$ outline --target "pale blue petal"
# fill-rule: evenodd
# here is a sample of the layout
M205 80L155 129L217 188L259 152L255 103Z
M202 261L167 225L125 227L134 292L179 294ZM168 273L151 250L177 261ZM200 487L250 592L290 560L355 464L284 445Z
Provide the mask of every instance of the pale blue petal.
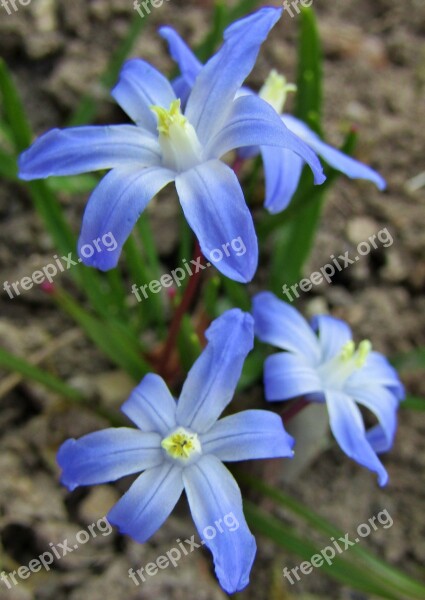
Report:
M206 454L214 454L219 460L231 462L258 459L284 457L293 457L294 440L285 430L280 416L269 411L261 410L247 410L224 418L216 422L210 430L201 436L202 451Z
M321 164L314 152L298 137L287 128L278 114L269 104L257 96L251 94L239 97L233 103L232 110L220 129L208 144L205 151L207 156L219 158L231 150L245 146L249 147L256 146L270 146L278 148L285 148L294 152L307 162L313 171L315 183L320 184L324 182L325 178Z
M238 180L234 172L226 165L218 160L211 160L176 176L176 187L185 216L198 239L203 254L221 273L234 280L245 283L251 280L255 274L258 262L258 243L251 214L247 206ZM235 239L240 241L241 251L238 253L233 250L231 244ZM245 246L245 252L241 252Z
M320 347L317 337L308 323L296 309L278 298L270 292L262 292L253 297L253 314L255 322L255 334L262 342L267 343L281 349L290 351L305 357L312 366L318 364L320 359Z
M150 133L132 125L113 125L111 126L87 126L64 129L54 129L46 133L36 140L30 148L21 154L19 161L19 177L24 180L29 180L45 178L52 176L72 175L117 167L134 166L144 167L159 164L160 160L160 148L157 140L152 137Z
M356 179L364 179L372 182L381 190L385 189L386 183L384 179L374 170L368 166L354 159L335 148L322 141L318 135L309 128L306 124L292 116L285 114L283 117L285 124L297 135L302 139L331 166L351 178Z
M153 104L168 109L170 105L176 98L174 91L169 81L156 69L148 63L137 58L128 60L124 65L120 73L118 84L113 89L111 93L113 97L130 118L139 125L141 125L153 133L157 132L157 120L150 108Z
M351 458L363 466L374 472L378 475L378 481L380 486L386 485L388 481L388 474L367 439L362 416L359 409L354 401L349 396L344 393L338 392L326 392L326 399L329 414L331 430L342 450Z
M150 431L159 432L164 438L168 432L176 426L175 413L176 415L176 402L163 379L158 375L149 372L143 379L139 385L134 389L129 398L121 407L122 412L128 417L143 431Z
M385 446L386 450L390 449L393 444L397 426L397 411L399 404L398 400L390 390L371 381L369 386L356 386L349 382L345 384L344 392L374 413L378 420L386 441Z
M347 342L352 341L352 332L349 326L343 320L326 315L316 315L311 321L313 329L317 331L322 353L322 362L326 362L331 359L340 354L343 347Z
M265 208L272 214L276 214L286 209L298 187L301 176L304 163L300 156L287 149L268 146L262 146L261 151L263 162L265 175L266 191Z
M136 222L150 200L154 196L166 185L175 178L175 173L161 167L154 167L143 169L133 167L116 169L109 172L102 180L91 195L84 214L82 228L78 244L78 252L83 263L104 271L114 268L118 262L122 247L130 234ZM97 251L94 241L102 238L106 233L112 235L116 243L107 248L100 241L98 244L101 250Z
M199 433L207 431L216 421L219 416L232 399L240 376L245 358L253 346L253 320L250 314L242 312L239 308L227 311L214 321L206 332L208 344L190 370L182 390L177 409L177 420L180 425L193 429Z
M119 528L120 533L130 536L139 543L144 543L158 530L172 512L180 497L183 490L182 469L179 467L167 462L162 465L146 471L136 479L128 491L117 503L107 515L108 521Z
M172 86L174 91L176 95L181 101L181 106L183 112L190 94L191 90L190 86L188 85L183 77L176 77L172 82Z
M61 482L71 490L79 486L91 485L114 481L122 477L155 467L163 462L163 452L160 446L161 438L158 433L143 433L138 430L127 428L112 428L88 434L77 440L71 438L61 445L57 455L57 461L62 470Z
M401 382L397 372L383 355L377 352L373 351L368 356L364 366L353 373L349 380L350 384L358 387L367 386L373 383L379 385L389 388L399 401L405 399L405 389Z
M159 28L159 32L160 36L167 41L169 48L170 55L177 64L180 70L182 76L188 86L192 88L195 82L196 78L200 72L203 66L189 47L176 31L170 27L167 26Z
M207 455L195 464L186 468L183 472L184 487L187 495L191 512L199 535L213 554L216 575L223 589L229 594L240 591L248 585L250 573L256 552L256 546L255 539L249 530L243 512L241 493L237 484L232 475L218 459L212 455Z
M268 34L281 15L283 9L273 8L263 8L253 14L234 23L225 32L224 37L225 41L222 47L208 62L202 69L197 78L187 105L186 116L195 128L202 144L205 146L226 120L237 92L254 66L261 45L265 40Z
M374 451L379 454L380 453L386 452L392 447L392 442L389 440L386 432L381 425L378 424L373 427L367 431L366 436L367 439Z
M319 393L323 392L323 386L316 370L310 366L308 362L300 355L284 352L271 355L266 360L264 366L264 374L265 396L268 401L279 401L288 400L300 396Z

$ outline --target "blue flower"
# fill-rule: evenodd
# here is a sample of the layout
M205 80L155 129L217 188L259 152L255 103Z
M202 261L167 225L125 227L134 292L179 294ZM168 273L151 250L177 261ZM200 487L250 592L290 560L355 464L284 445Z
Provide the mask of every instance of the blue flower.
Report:
M287 93L296 91L296 85L288 84L285 77L272 70L260 91L258 96L271 105L280 116L285 126L320 156L331 166L351 178L365 179L373 182L382 191L386 186L385 180L376 171L327 144L303 122L289 114L283 113ZM242 158L251 158L261 152L265 171L266 191L265 206L270 213L275 214L280 212L288 206L298 186L304 164L304 159L300 153L296 154L290 149L282 147L278 148L260 144L259 147L244 148L239 152ZM161 35L167 40L172 57L178 64L182 75L173 83L180 92L183 97L187 97L196 80L197 75L202 70L202 65L174 30L168 27L164 27L160 31ZM255 95L249 88L243 87L238 93L238 97Z
M81 485L90 485L113 481L124 476L144 471L108 514L108 520L140 543L147 541L169 516L184 490L199 534L231 512L239 524L237 531L225 530L204 542L213 554L216 574L225 592L232 593L242 589L247 585L256 550L255 540L248 528L243 513L241 494L236 482L222 462L292 456L293 439L285 432L280 416L264 410L249 410L216 420L232 399L246 356L253 346L253 318L248 314L233 308L213 322L206 334L209 343L190 371L177 404L160 376L148 373L121 409L141 429L113 428L86 435L80 439L66 441L59 450L58 461L63 470L62 481L71 491Z
M266 8L228 27L222 47L199 72L184 109L169 81L151 65L139 59L130 60L124 66L112 95L136 125L121 125L56 129L45 134L19 158L20 178L28 180L57 175L70 175L94 170L111 169L94 191L87 205L78 246L81 259L85 264L105 270L115 267L124 244L138 218L152 197L173 180L186 218L198 238L203 254L209 257L212 251L240 236L248 250L242 257L229 253L217 265L224 275L244 283L252 279L258 263L258 246L252 218L236 175L220 158L235 148L260 144L289 149L301 155L312 167L317 183L324 180L322 169L314 152L287 129L270 106L254 96L235 99L236 94L255 63L260 46L282 13L280 9ZM107 233L113 233L118 247L110 252L96 253L88 259L80 249Z
M341 320L328 316L315 316L311 327L296 309L267 291L254 296L253 309L256 336L262 341L285 351L267 357L264 368L265 396L271 402L287 400L300 396L306 396L312 401L326 403L332 432L341 448L349 457L376 473L381 487L388 482L388 474L376 454L389 450L392 445L396 429L396 415L399 403L404 397L404 390L396 372L381 353L372 351L370 341L363 340L356 349L349 326ZM379 423L366 432L361 413L356 403L372 411Z

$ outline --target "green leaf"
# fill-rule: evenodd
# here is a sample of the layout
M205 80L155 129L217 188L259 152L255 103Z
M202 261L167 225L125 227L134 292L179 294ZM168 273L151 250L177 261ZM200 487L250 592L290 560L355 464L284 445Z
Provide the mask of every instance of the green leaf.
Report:
M22 103L18 92L11 75L3 59L0 58L0 89L2 100L2 106L4 115L6 122L14 136L15 151L20 152L24 150L30 145L32 138L32 132Z
M410 370L425 369L425 348L421 347L423 348L418 348L411 351L400 354L394 357L391 361L396 368L402 370Z
M107 320L99 320L86 311L69 295L62 289L56 289L53 297L64 310L76 321L92 340L104 353L110 360L130 374L137 382L151 370L142 355L143 349L135 336L121 322L111 319Z
M137 309L138 319L140 325L146 325L160 322L164 324L165 320L164 308L162 304L160 295L156 294L150 294L146 299L140 289L149 285L154 278L143 256L136 239L136 233L134 230L123 247L124 253L131 278L132 278L132 285L136 285L139 290L138 294L141 299Z
M378 585L387 590L387 594L392 593L393 595L380 594L385 598L396 598L400 600L420 600L425 598L425 586L387 564L361 545L357 543L348 550L350 558L354 556L363 563L358 566L364 570L365 582L367 577L375 578ZM306 507L299 501L251 476L243 474L242 480L299 518L312 529L330 538L344 537L344 532L313 511ZM358 587L352 580L351 585ZM354 567L354 563L349 562Z
M99 181L98 177L88 174L82 174L82 175L51 177L45 181L49 187L54 193L61 192L71 195L88 193L92 191Z
M34 206L42 219L58 250L65 255L76 252L76 240L65 218L64 213L56 197L46 181L38 180L25 183L30 192ZM102 282L97 272L80 266L69 271L71 275L86 293L95 309L102 315L106 316L123 311L125 296L122 290L118 289L116 274L104 277ZM15 141L16 153L26 149L31 143L32 135L18 91L4 61L0 60L0 91L3 102L3 111L8 124L15 135ZM11 174L16 173L16 163L12 172L12 161L5 156L0 156L0 169L2 161L5 169L11 169Z
M202 346L193 324L192 320L189 315L185 314L183 318L178 336L178 349L181 363L185 372L188 372L202 351Z
M419 411L424 411L425 409L425 398L413 396L408 396L405 400L401 402L400 407L400 408L405 409Z
M319 223L327 193L341 174L338 171L329 167L325 169L327 180L320 186L314 186L311 173L305 169L303 173L299 187L288 209L272 218L266 216L258 229L260 238L266 230L268 235L273 234L274 242L270 272L270 287L274 293L281 294L282 284L293 285L301 280L303 272L303 268L310 255ZM352 155L357 138L355 131L350 130L340 151Z
M236 20L241 18L258 7L258 0L242 0L230 9L223 0L216 0L214 7L214 12L212 20L212 26L204 41L195 49L195 53L201 62L206 62L214 52L222 40L223 33L226 27Z
M245 311L251 311L251 299L246 286L230 279L220 274L223 289L224 289L229 299L233 306L238 307Z
M83 394L77 390L69 386L64 382L50 373L41 369L24 359L8 352L4 349L0 347L0 367L20 374L25 378L35 381L43 385L66 398L75 401L80 401L84 400Z
M12 156L1 149L0 150L0 175L6 179L13 181L17 181L17 166L16 159Z
M214 52L216 47L221 40L225 26L229 23L228 10L224 1L222 0L216 0L214 7L214 11L213 15L212 24L210 31L203 42L196 48L195 53L201 62L206 62Z
M322 52L319 34L316 20L314 12L312 8L306 8L302 7L300 15L300 26L298 56L297 89L296 104L295 113L298 118L305 122L321 136L322 91Z
M227 24L231 23L236 20L242 18L242 17L258 8L259 3L258 0L242 0L233 7L234 8L229 9L227 20Z
M266 536L286 550L299 556L304 560L309 561L313 555L320 554L321 549L310 541L303 538L290 527L284 524L279 520L260 509L252 503L244 501L244 512L250 527ZM340 556L335 556L331 565L324 561L320 569L334 579L346 585L368 594L374 594L389 600L406 600L406 598L398 595L386 587L385 582L380 583L372 573L368 573L365 567L354 564L349 558L345 559Z
M260 345L255 347L253 351L248 355L244 363L242 374L237 387L238 391L240 392L251 386L262 379L263 373L264 363L267 353L263 345Z

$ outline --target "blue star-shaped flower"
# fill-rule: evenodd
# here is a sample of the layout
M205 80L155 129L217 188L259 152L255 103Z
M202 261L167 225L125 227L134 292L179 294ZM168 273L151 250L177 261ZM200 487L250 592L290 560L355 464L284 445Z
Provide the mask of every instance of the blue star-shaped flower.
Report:
M321 165L313 151L288 130L272 108L255 96L235 98L243 82L254 66L260 46L281 14L281 9L265 8L227 28L223 48L200 70L183 111L180 99L167 79L149 64L139 59L130 60L123 67L119 82L111 94L136 124L73 128L49 131L19 158L20 178L28 180L58 175L69 175L100 169L111 169L94 191L86 208L79 243L80 257L85 264L105 270L115 267L124 244L138 218L152 197L170 182L174 181L185 216L199 240L202 251L208 258L212 251L237 238L241 237L248 251L242 256L228 254L215 266L227 276L241 282L250 281L256 270L258 259L258 246L252 218L235 173L220 158L235 148L258 145L291 149L311 165L317 184L324 181ZM110 252L97 253L87 258L80 249L107 233L113 233L118 247Z
M316 316L311 327L296 309L267 291L256 295L253 300L253 311L256 335L262 341L285 351L267 357L264 368L265 398L271 402L287 400L300 396L306 396L312 401L326 403L332 432L343 451L351 458L377 474L380 486L387 484L388 474L375 453L386 452L392 445L396 429L396 415L399 403L404 397L404 390L396 372L383 355L371 350L371 343L365 339L356 349L349 326L341 320L328 316ZM366 433L361 413L356 403L368 408L377 418L380 423Z
M288 129L326 161L329 165L351 178L370 180L382 191L386 185L385 180L373 169L327 144L302 121L289 114L283 112L287 94L296 90L296 86L287 83L286 78L273 70L268 77L258 96L247 87L241 88L237 94L238 98L250 96L261 98L274 108ZM265 170L266 192L265 207L272 215L280 212L288 206L298 186L305 160L300 153L295 153L290 149L282 147L273 147L259 143L259 147L243 148L240 152L241 157L250 158L261 153ZM203 66L173 28L165 27L159 31L168 42L170 53L179 66L182 75L173 83L175 88L183 99L188 97L199 73Z
M237 530L224 530L205 542L213 554L217 576L223 589L229 593L239 591L247 585L256 550L255 540L248 528L243 513L241 494L236 481L221 462L292 456L293 439L286 433L279 416L265 410L249 410L216 420L232 399L246 356L253 346L253 318L248 314L233 308L213 322L206 334L209 343L190 371L177 404L160 376L152 374L146 375L121 409L141 429L113 428L86 435L80 439L66 441L59 450L58 461L63 470L62 481L71 490L81 485L90 485L113 481L124 476L144 471L108 514L108 520L139 542L147 541L170 515L184 488L199 534L231 512L239 524Z

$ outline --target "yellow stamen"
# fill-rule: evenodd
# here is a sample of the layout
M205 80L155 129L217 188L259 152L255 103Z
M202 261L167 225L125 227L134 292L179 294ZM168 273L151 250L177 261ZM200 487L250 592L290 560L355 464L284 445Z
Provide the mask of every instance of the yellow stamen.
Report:
M341 350L340 357L341 360L345 362L353 358L355 351L355 343L351 340L345 344L344 345Z
M172 458L186 460L194 453L200 453L201 449L200 443L196 433L189 432L182 428L180 428L166 438L162 440L161 445L162 447Z
M288 93L297 91L297 86L294 84L288 83L286 77L275 70L272 70L268 76L264 84L260 90L259 95L262 99L269 103L279 114L282 114L286 101Z
M358 350L356 354L356 366L359 368L363 367L366 361L368 356L372 349L372 345L370 341L368 340L363 340L359 345Z
M157 128L159 133L166 136L170 136L170 127L173 125L177 125L183 127L187 124L187 120L181 112L181 100L178 99L173 101L168 109L155 105L151 106L150 109L157 115L158 121Z

